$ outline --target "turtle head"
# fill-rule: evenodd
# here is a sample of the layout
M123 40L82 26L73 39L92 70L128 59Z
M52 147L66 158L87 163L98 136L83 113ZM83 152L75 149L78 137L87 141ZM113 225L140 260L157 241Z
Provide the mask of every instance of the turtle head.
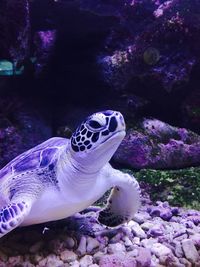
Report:
M70 141L71 146L70 150L73 157L80 167L84 168L85 171L89 170L97 171L107 163L110 159L120 144L123 139L125 135L125 124L124 119L121 113L117 111L108 110L96 113L95 113L84 120L79 126L73 134Z

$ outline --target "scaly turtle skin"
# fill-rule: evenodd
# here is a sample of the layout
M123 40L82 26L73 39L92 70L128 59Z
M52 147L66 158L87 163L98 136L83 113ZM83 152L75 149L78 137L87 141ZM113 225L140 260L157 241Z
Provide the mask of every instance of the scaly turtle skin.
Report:
M138 208L139 204L140 192L138 184L135 178L121 172L111 167L108 162L118 147L125 135L125 125L123 117L118 111L107 111L96 113L87 118L77 129L70 139L54 137L20 155L5 166L0 172L0 238L18 226L30 225L49 221L58 220L70 216L88 207L102 196L108 189L113 188L107 204L105 208L99 212L99 222L111 227L116 226L131 219Z

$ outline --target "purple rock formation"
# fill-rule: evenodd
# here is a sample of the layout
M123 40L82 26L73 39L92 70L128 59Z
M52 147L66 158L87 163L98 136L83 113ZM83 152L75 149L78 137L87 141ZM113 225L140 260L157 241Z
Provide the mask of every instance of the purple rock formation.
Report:
M188 130L179 128L173 127L168 124L154 119L150 120L146 118L136 130L133 129L129 130L125 138L122 142L119 148L113 157L115 161L121 164L125 164L132 167L136 169L146 168L163 169L184 168L182 167L196 166L200 164L200 136Z
M35 66L36 70L36 74L40 74L42 70L46 67L49 62L50 57L52 54L56 39L57 32L55 31L57 30L48 30L46 31L42 31L36 32L34 36L35 52L36 62Z
M4 0L0 2L0 59L7 59L12 61L18 64L22 64L26 60L29 55L30 49L30 29L29 6L29 0Z
M169 221L172 217L172 212L170 207L169 206L169 205L164 204L167 202L162 203L161 201L159 204L158 202L158 206L153 206L153 207L149 209L149 214L153 217L159 217L166 221ZM156 235L156 230L155 233Z
M181 0L165 1L152 1L154 0L142 1L138 0L134 1L110 1L106 2L101 0L93 1L81 1L83 8L102 16L108 16L117 17L119 22L108 38L105 47L107 53L101 56L100 61L103 75L105 80L117 89L125 88L131 80L138 78L144 81L146 79L155 85L157 83L163 87L168 93L181 83L188 81L193 67L199 59L200 55L198 47L200 43L199 32L200 34L200 24L198 18L200 11L200 4L198 0L192 1L188 0L183 3Z

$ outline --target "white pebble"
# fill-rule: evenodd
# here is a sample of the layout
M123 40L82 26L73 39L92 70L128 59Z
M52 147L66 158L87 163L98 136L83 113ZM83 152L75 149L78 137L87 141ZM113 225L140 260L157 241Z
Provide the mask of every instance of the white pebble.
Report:
M108 253L111 254L118 254L118 253L122 254L126 252L125 246L124 245L120 243L115 243L117 244L109 244L108 247Z
M71 262L77 260L78 256L72 251L70 251L66 249L67 250L62 251L60 255L61 260L65 262Z
M188 239L191 239L196 247L199 248L200 248L200 234L198 233L194 233L196 234L190 235L190 238Z
M57 255L51 254L47 256L44 260L39 262L39 266L43 267L50 266L59 267L63 265L63 262L56 256Z
M140 241L141 242L139 237L135 237L132 239L132 243L138 245L140 245Z
M134 216L133 220L138 223L141 224L145 222L147 220L151 218L151 216L146 212L139 212L141 213L136 213Z
M153 244L151 248L151 252L157 256L159 258L167 255L171 253L172 253L171 249L170 249L164 245L160 243L156 243L154 244Z
M93 264L93 257L90 255L86 255L80 259L80 267L87 267L92 264Z
M174 246L175 244L175 249L174 250L175 256L179 257L177 258L181 258L185 255L183 255L183 251L181 243L177 241L173 241Z
M102 257L106 254L105 253L101 251L97 251L99 252L96 252L93 256L94 261L98 263L101 257Z
M78 261L77 260L72 263L70 263L70 267L80 267L80 265ZM62 266L62 265L61 264L61 266Z
M147 237L146 233L144 231L140 226L138 223L131 221L128 223L129 227L131 227L132 232L135 236L140 238L143 239Z
M111 238L109 242L112 243L117 243L121 240L122 236L122 235L123 234L119 233L117 234L113 237Z
M186 258L193 263L199 262L198 261L199 259L199 255L195 246L194 245L193 241L190 239L185 239L183 240L182 241L182 247Z
M9 265L15 266L20 265L23 261L23 257L21 256L12 256L10 257L9 257L8 262L9 264L7 265L11 264Z
M127 257L133 258L131 257L137 257L139 252L138 249L134 249L131 251L127 252Z
M67 237L66 240L66 245L68 249L70 249L74 248L75 244L75 240L73 238L69 237Z
M99 247L100 244L99 243L97 239L90 237L88 237L87 240L87 244L86 249L88 253L91 253L95 248Z
M153 244L157 243L157 239L151 238L147 239L143 239L141 242L142 246L146 248L151 248Z
M151 222L147 221L148 222L144 222L142 225L141 223L141 227L142 229L147 231L152 228L155 224Z
M129 239L126 235L123 239L125 246L128 247L132 246L133 244L130 239Z
M77 253L80 255L82 255L86 254L86 244L87 240L85 236L82 236L78 247L77 249Z

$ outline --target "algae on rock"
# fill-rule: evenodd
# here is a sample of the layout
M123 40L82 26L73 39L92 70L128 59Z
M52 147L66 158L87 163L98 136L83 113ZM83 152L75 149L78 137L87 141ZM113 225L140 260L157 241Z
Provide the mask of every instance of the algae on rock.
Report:
M176 170L161 170L143 169L138 172L133 172L129 170L127 171L132 174L137 178L139 182L143 182L147 185L149 185L149 189L150 196L153 201L158 200L164 201L168 201L172 205L178 206L182 206L188 208L192 208L200 210L200 167L193 167L189 168Z

